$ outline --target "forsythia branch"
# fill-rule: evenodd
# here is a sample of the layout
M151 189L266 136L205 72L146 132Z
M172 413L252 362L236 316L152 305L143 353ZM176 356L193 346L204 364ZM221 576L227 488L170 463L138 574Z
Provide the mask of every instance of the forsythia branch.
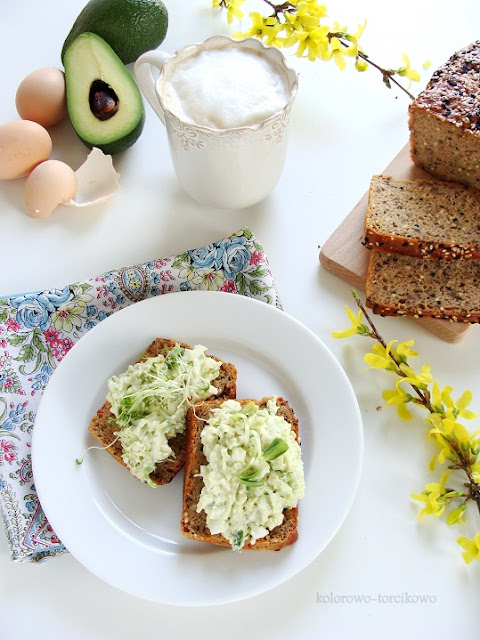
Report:
M358 42L367 24L359 25L355 33L350 33L347 28L335 22L331 25L324 24L323 20L327 18L327 8L314 0L291 0L277 3L272 0L262 0L270 9L268 16L257 12L250 12L251 28L244 32L238 32L233 36L238 38L255 37L269 45L288 48L297 47L295 52L298 57L306 57L312 61L318 59L328 61L333 59L340 69L344 69L346 65L345 57L355 59L355 69L361 72L366 71L369 66L381 73L383 83L389 88L394 84L413 101L414 95L396 77L405 78L409 81L419 82L420 78L418 72L413 69L407 56L403 53L401 66L396 69L387 69L372 60L360 47ZM245 4L246 0L212 0L212 7L227 10L227 23L232 23L234 19L242 20L244 13L240 7Z
M418 374L410 365L408 359L419 354L413 350L413 340L396 344L395 339L386 344L373 323L357 293L352 291L359 310L356 315L346 306L346 312L352 324L348 329L332 333L333 337L342 338L354 335L372 338L375 342L371 352L364 355L364 361L372 368L384 369L397 377L395 388L384 391L382 395L387 405L395 405L401 418L409 420L412 416L406 405L410 403L423 407L428 413L426 420L429 427L428 436L437 446L439 450L430 463L430 471L434 469L436 463L447 466L438 482L429 483L419 494L412 494L413 498L425 504L419 516L431 515L438 517L448 510L446 520L449 525L466 523L465 515L468 502L474 502L480 515L480 429L472 434L459 422L458 418L469 420L476 418L476 414L467 409L472 399L471 391L465 391L455 402L451 396L453 389L447 386L441 389L430 373L431 366L423 365ZM480 559L480 530L472 539L462 535L456 540L464 550L462 555L466 563ZM459 472L465 476L457 489L445 485L451 474Z

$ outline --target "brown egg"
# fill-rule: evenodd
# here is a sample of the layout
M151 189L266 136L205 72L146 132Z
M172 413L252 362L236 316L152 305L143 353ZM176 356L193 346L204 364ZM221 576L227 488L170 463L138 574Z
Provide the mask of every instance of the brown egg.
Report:
M55 67L39 68L26 76L17 89L16 98L16 108L21 118L33 121L45 127L51 126L61 121L67 113L65 78L63 71Z
M37 123L26 120L19 120L0 124L0 180L14 179L26 176L40 163L48 159L52 150L52 141L46 129Z
M59 204L66 203L75 197L77 190L77 180L73 169L63 162L56 160L49 160L37 166L28 177L25 183L24 195L26 212L31 218L43 218L48 217Z

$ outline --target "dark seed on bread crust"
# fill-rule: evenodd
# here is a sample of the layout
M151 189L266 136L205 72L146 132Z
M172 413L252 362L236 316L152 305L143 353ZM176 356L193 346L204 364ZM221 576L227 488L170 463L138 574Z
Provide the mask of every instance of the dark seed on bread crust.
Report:
M89 431L106 449L118 462L125 466L122 456L123 450L119 440L109 446L116 438L115 433L118 429L115 420L115 416L111 411L111 404L107 400L89 423ZM155 484L160 485L169 483L181 469L184 465L186 449L185 445L186 435L184 431L168 441L175 455L174 459L170 458L158 464L150 477ZM220 375L211 383L219 390L215 398L236 398L236 368L230 363L221 361ZM177 344L185 348L192 349L190 345L168 339L156 338L145 351L145 358L159 356L165 348L170 349ZM217 360L221 360L213 356L209 356Z
M219 546L230 547L230 542L220 534L211 534L206 523L206 515L204 511L197 513L196 508L204 482L200 474L200 466L207 464L201 443L201 433L211 411L222 404L224 400L213 400L200 403L189 409L187 416L187 449L185 468L181 529L184 536L195 540L214 544ZM296 507L285 511L284 521L263 538L259 539L253 544L246 544L243 549L260 550L279 550L294 543L298 537L298 508ZM288 402L282 398L277 398L277 415L281 415L291 426L299 442L298 420ZM253 401L261 407L265 407L269 398L265 397L261 400L241 399L236 401L243 405Z

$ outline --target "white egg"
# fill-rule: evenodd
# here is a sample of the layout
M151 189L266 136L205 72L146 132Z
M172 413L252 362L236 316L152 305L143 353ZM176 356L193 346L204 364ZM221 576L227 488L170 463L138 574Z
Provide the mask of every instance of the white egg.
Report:
M24 192L25 206L27 214L33 218L44 218L49 216L57 206L63 203L67 203L75 197L77 190L77 180L73 169L63 162L56 160L48 160L38 165L31 173L26 180Z

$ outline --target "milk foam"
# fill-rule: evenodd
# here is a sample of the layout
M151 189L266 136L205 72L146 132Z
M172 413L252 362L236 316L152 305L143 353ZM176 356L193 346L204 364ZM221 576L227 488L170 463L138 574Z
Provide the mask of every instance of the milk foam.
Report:
M164 83L163 95L169 109L183 121L190 123L217 129L223 129L253 125L282 110L288 100L288 93L285 76L280 68L264 56L250 49L230 46L219 48L206 49L179 62L173 66Z

